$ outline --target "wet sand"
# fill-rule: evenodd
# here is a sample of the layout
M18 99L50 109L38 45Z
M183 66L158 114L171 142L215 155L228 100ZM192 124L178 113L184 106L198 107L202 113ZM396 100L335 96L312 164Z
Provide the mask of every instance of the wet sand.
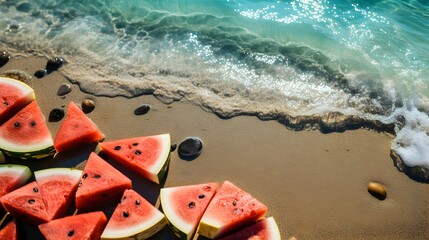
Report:
M282 239L347 239L429 239L429 184L415 182L395 167L390 155L390 144L393 136L364 129L335 133L323 134L318 131L292 131L275 121L262 121L254 117L243 116L225 120L185 101L176 102L166 105L149 95L129 99L121 97L96 97L80 91L78 85L72 84L72 92L63 98L56 95L60 85L69 82L57 71L41 79L32 77L28 84L35 89L37 101L46 117L53 108L66 107L71 100L80 104L85 97L93 99L96 105L95 110L88 115L99 127L109 140L146 135L171 133L172 143L179 144L185 137L196 136L202 139L204 146L201 156L192 161L180 160L176 149L171 155L171 163L165 183L158 185L139 178L116 165L121 170L130 175L134 181L134 187L152 203L158 204L157 199L160 187L165 187L208 182L229 180L250 193L269 207L268 215L275 218L280 228ZM92 149L88 148L72 155L60 155L53 159L49 159L27 163L35 170L51 166L74 166L84 160ZM43 69L47 60L39 57L13 58L10 62L0 69L0 73L13 69L18 69L33 75L36 70ZM368 193L367 184L373 181L383 184L387 191L387 198L382 202ZM143 104L150 104L152 108L147 114L139 116L134 115L134 109ZM167 228L152 239L174 239ZM48 126L54 136L59 127L59 122L49 122Z

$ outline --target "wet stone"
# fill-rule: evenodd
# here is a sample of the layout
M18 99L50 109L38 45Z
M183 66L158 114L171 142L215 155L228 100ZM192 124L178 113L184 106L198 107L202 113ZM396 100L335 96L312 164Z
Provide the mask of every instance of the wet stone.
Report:
M200 155L203 146L202 142L199 138L195 137L189 137L179 144L178 148L178 152L181 157L184 158L195 158Z
M72 90L70 85L66 83L65 83L61 85L58 90L57 93L58 96L63 96L71 92Z
M387 193L384 186L380 184L375 182L372 182L368 184L368 192L373 196L378 199L382 201L383 200L387 197Z
M171 144L170 151L171 152L172 152L177 148L177 144L173 143L175 144Z
M64 63L64 59L60 57L56 57L52 59L49 59L46 65L45 69L46 69L48 74L59 69Z
M34 75L35 77L40 79L41 78L42 78L47 75L47 71L45 70L39 70L35 72Z
M82 109L85 114L87 114L93 111L95 107L95 102L93 100L89 99L88 100L87 98L82 101Z
M19 3L16 7L16 11L17 10L21 12L30 12L32 7L32 5L28 2L21 2L23 3Z
M65 113L63 109L59 108L56 108L52 110L49 115L49 122L57 122L61 120L65 115Z
M10 58L9 54L5 53L7 52L1 51L0 54L0 67L4 66L10 59Z
M143 104L145 105L142 105L135 109L134 112L135 115L141 115L145 114L150 111L151 106L147 104Z

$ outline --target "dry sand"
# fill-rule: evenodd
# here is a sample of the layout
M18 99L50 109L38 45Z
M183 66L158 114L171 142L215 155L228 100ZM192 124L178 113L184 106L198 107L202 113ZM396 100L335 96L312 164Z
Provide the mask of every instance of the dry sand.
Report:
M363 129L338 133L323 134L317 131L290 131L284 126L274 121L262 121L254 117L241 117L225 120L184 101L165 105L152 96L142 96L131 99L121 98L95 97L80 91L78 85L72 85L73 91L64 98L55 95L59 86L67 81L59 72L55 72L41 79L32 78L29 83L35 90L38 102L46 117L53 108L66 107L71 100L79 104L86 97L94 99L96 104L95 110L88 114L106 136L106 140L111 140L136 136L170 133L173 143L179 144L185 137L198 136L204 141L203 153L193 161L182 160L178 157L177 150L172 153L170 167L164 187L229 180L250 193L268 206L270 216L274 216L280 228L282 239L371 239L428 239L429 211L428 201L429 185L417 182L397 170L389 154L392 136ZM74 166L85 159L91 149L69 156L60 156L56 159L50 159L29 163L34 170L52 166ZM0 70L2 72L13 69L18 69L33 75L36 70L43 69L47 59L33 57L12 60ZM153 203L156 204L160 186L133 176L135 188ZM383 184L387 190L387 199L381 201L370 195L367 190L368 183L373 181ZM134 115L133 110L142 104L149 104L153 107L147 114L139 116ZM167 229L152 238L154 239L175 239ZM49 122L49 126L54 136L60 124Z

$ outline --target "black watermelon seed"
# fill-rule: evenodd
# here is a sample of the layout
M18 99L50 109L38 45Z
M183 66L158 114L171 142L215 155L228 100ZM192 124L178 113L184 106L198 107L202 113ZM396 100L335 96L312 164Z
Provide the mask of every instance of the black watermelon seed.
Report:
M121 148L121 146L115 146L114 150L120 150Z
M138 143L134 143L131 145L136 146L138 145Z
M72 237L74 234L74 230L70 230L67 234L68 237Z
M15 128L19 128L20 127L20 123L19 122L15 122L14 125Z
M203 145L201 140L199 138L195 137L189 137L179 144L178 148L179 156L186 158L195 158L201 153Z
M199 197L201 199L202 199L206 196L204 194L200 194Z
M195 206L195 202L190 202L188 205L189 208L194 208Z
M82 177L83 179L87 178L88 174L86 173L84 173Z
M65 114L64 110L59 108L56 108L52 110L51 111L49 115L49 121L52 122L57 122L61 120L64 116Z
M102 177L100 176L102 175L96 174L92 177L94 178L98 178L97 179Z
M29 199L28 202L30 204L34 204L35 202L35 200L33 199Z
M125 211L124 210L123 215L125 218L129 217L129 213Z
M43 78L46 74L47 76L47 71L45 70L39 70L35 72L34 75L35 77L41 79L39 78Z
M145 114L150 110L151 106L147 104L143 104L145 105L142 105L135 109L134 112L135 115L141 115Z
M170 152L172 152L177 148L177 144L173 143L175 144L171 144L170 148Z
M39 192L38 188L36 186L35 188L34 186L33 191L37 193L38 192Z
M139 150L135 150L135 154L138 155L142 154L141 153L141 151Z
M6 52L2 51L1 53L0 51L0 67L4 66L8 61L9 61L10 57Z
M237 205L236 201L233 201L233 206L236 206Z
M35 121L31 121L31 125L32 127L36 126L36 122Z
M9 104L6 100L4 103L5 106L8 106Z
M140 205L140 200L136 200L135 203L136 205Z
M108 197L110 195L106 194L102 194L102 197Z

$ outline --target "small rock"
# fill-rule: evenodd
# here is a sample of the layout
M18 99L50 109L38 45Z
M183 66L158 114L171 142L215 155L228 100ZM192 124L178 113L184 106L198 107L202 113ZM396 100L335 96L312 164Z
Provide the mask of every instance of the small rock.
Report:
M63 96L71 92L72 90L70 85L66 83L65 83L61 85L57 92L58 97L59 96Z
M57 122L61 120L64 116L65 114L64 110L59 108L56 108L52 110L49 115L49 122Z
M147 104L143 104L145 105L142 105L135 109L134 112L135 115L141 115L145 114L150 110L151 106Z
M173 143L172 145L171 143L170 152L172 152L177 148L177 144Z
M3 51L1 52L0 53L0 67L2 67L9 61L10 57L10 55Z
M45 70L39 70L35 72L34 75L35 77L40 79L41 78L42 78L47 75L47 71Z
M386 198L387 194L387 193L383 185L380 184L375 182L372 182L368 184L368 192L373 196L380 200L384 200Z
M48 74L59 69L64 63L64 59L59 57L55 57L54 59L49 59L46 65L45 69L47 70Z
M30 12L32 7L32 5L28 2L21 2L23 3L19 3L16 7L16 11L17 10L21 12Z
M9 24L7 28L7 31L13 33L17 33L21 27L19 24Z
M85 114L89 113L93 111L95 107L95 102L93 100L85 98L82 102L82 109Z
M189 159L193 159L199 156L202 150L203 145L201 140L199 138L195 137L189 137L179 144L178 149L179 156L182 158Z

